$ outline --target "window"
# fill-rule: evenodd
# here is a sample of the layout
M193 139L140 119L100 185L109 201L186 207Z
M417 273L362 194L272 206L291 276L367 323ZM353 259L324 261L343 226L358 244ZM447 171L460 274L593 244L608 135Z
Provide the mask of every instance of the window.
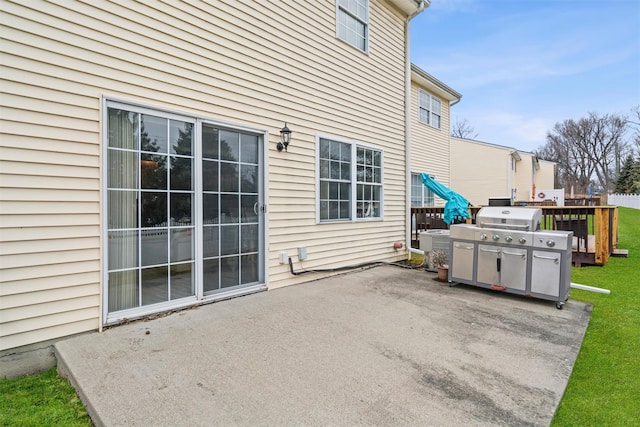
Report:
M322 139L320 141L320 220L348 220L352 218L351 213L351 149L350 144Z
M356 166L356 183L357 187L356 198L356 218L380 217L381 187L382 187L381 174L382 170L381 159L381 152L379 151L362 147L357 147Z
M337 37L357 48L365 52L368 50L368 0L338 0L337 5Z
M423 184L419 174L412 173L411 178L411 207L433 206L435 205L433 192L430 190Z
M441 101L425 92L426 91L419 90L418 94L419 108L419 121L421 122L439 129L441 125Z
M318 205L320 221L347 221L355 219L382 218L382 151L350 143L321 138L319 138L319 201Z

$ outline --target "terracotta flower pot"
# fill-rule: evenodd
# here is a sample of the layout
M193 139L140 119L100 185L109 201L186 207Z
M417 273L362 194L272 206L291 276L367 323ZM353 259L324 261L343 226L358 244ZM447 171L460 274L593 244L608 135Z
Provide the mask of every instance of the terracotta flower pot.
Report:
M438 276L438 280L446 282L448 281L448 265L442 265L437 267Z

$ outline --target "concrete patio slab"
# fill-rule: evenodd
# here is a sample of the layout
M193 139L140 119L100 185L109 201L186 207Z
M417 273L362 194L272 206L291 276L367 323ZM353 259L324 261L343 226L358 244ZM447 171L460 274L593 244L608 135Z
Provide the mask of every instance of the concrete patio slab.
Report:
M548 426L562 396L590 318L590 305L570 300L561 311L551 302L524 298L461 285L450 287L434 280L435 274L389 266L382 266L181 311L150 321L140 321L59 342L55 346L59 369L77 389L97 426L326 425L519 425Z

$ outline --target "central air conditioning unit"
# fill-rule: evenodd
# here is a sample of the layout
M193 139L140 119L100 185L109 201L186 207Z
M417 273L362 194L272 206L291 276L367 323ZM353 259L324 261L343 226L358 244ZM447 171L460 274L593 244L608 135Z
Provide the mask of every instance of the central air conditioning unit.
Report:
M450 238L450 231L445 229L433 229L420 232L419 239L419 249L425 252L425 266L428 271L436 271L436 266L432 265L431 255L433 251L438 250L444 251L447 255L447 260L450 260L450 250L449 246Z

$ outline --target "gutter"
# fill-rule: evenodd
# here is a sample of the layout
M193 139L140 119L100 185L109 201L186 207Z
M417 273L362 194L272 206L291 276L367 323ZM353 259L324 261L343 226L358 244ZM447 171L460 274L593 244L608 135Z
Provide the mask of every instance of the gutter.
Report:
M411 201L411 177L410 154L410 144L411 96L411 71L410 48L410 21L416 16L427 8L430 4L429 0L419 0L419 6L414 12L407 16L405 23L405 116L405 177L406 181L405 186L405 245L406 248L411 248L411 215L410 211Z
M411 67L412 75L412 79L425 86L434 91L436 95L445 99L454 104L458 102L462 96L462 95L438 79L416 65L412 63Z
M430 6L430 0L416 0L419 4L417 9L411 14L407 17L406 24L417 15L421 13L425 9Z

